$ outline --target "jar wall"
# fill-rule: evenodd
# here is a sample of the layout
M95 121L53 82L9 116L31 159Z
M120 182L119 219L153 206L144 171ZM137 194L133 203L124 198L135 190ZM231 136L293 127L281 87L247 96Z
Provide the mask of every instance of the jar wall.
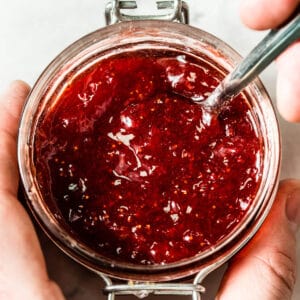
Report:
M197 29L177 24L154 21L142 21L134 24L124 23L108 27L88 35L68 48L53 61L41 76L32 91L25 108L22 119L20 130L18 155L22 180L29 200L29 204L35 216L48 235L66 252L81 263L94 270L101 271L110 275L121 278L157 281L162 281L184 277L192 274L209 264L217 264L223 262L242 246L257 230L271 206L278 181L278 173L280 162L280 143L277 122L269 99L261 83L257 80L247 91L255 107L254 111L263 134L265 147L264 164L264 176L257 205L244 225L228 239L224 245L215 251L214 256L210 256L211 253L188 261L166 266L145 268L129 265L116 265L112 268L112 262L96 255L69 235L54 216L53 211L46 206L36 182L32 148L36 126L43 111L47 107L54 94L62 91L66 83L65 79L76 75L96 62L101 52L101 58L127 49L138 49L148 47L168 47L172 49L209 57L218 63L225 69L229 70L240 58L233 50L217 39ZM116 45L113 49L110 45ZM118 35L112 34L117 31Z

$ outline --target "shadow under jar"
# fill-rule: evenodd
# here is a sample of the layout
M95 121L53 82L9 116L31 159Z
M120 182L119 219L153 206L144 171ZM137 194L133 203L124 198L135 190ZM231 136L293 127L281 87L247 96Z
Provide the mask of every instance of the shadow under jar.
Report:
M210 119L206 118L201 103L241 58L236 52L212 35L187 25L165 21L143 20L115 24L87 35L67 48L49 65L33 87L24 109L20 126L18 145L18 155L21 177L31 210L38 222L50 238L72 258L102 276L106 282L110 300L116 294L148 292L159 293L190 294L198 300L203 289L199 284L206 275L226 261L246 244L263 222L273 202L277 186L280 163L280 141L277 123L269 97L258 79ZM188 277L197 273L192 284L161 283ZM114 286L109 277L138 282Z

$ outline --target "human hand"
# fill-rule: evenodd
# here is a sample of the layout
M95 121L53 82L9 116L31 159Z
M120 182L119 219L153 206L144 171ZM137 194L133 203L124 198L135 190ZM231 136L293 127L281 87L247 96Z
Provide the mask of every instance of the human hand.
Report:
M282 116L289 121L300 122L300 41L297 41L292 45L282 54L277 59L278 72L277 83L277 101L278 109ZM241 3L241 17L244 23L251 28L260 30L272 28L278 26L288 19L289 16L297 9L299 9L300 0L243 0Z
M250 242L230 261L229 266L222 281L221 287L217 297L218 300L261 300L290 300L292 295L296 277L296 232L300 223L300 180L286 180L281 183L273 206L268 216L260 229Z
M16 152L16 142L20 115L22 107L29 90L29 86L19 80L12 83L6 93L0 96L0 300L19 300L23 299L27 300L60 300L64 299L62 293L55 283L49 280L46 269L44 258L34 229L29 217L17 198L18 183L19 179Z
M272 300L286 300L291 299L296 275L296 231L300 223L300 181L292 180L287 180L281 183L275 202L271 211L265 222L258 232L245 248L236 255L231 261L222 282L217 298L219 300L257 299ZM277 60L278 69L277 88L277 99L278 109L283 117L290 121L300 121L300 43L296 42L285 51ZM267 29L276 27L285 21L293 12L299 4L299 0L243 0L241 4L241 18L246 25L254 29Z

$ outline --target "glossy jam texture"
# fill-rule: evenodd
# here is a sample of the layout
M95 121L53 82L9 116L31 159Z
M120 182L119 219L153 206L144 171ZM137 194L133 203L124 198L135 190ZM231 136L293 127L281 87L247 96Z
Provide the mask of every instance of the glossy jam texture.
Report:
M192 100L203 100L217 85L224 75L209 63L180 53L151 50L135 52L110 57L97 63L71 81L53 106L49 106L36 129L34 158L40 190L57 217L64 220L66 228L82 242L104 256L114 260L139 264L164 264L191 257L213 247L235 230L251 206L259 187L261 175L262 143L248 105L243 95L238 96L215 118L210 122L204 116L201 105Z

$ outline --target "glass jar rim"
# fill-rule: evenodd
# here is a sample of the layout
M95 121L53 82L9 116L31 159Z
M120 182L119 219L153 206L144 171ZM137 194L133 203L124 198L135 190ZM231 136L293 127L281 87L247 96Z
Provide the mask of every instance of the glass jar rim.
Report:
M226 260L245 244L251 238L262 223L273 201L278 183L281 153L279 131L277 121L269 98L261 82L257 79L248 87L248 92L257 99L256 113L260 114L260 120L265 132L265 159L263 167L266 178L261 182L260 195L260 200L248 218L238 229L234 234L213 251L207 251L194 257L163 265L154 265L146 266L116 262L98 255L80 242L75 240L59 223L44 202L35 180L34 172L32 143L34 139L34 130L38 117L36 113L46 104L48 99L45 95L51 95L61 87L64 78L76 69L82 71L81 67L84 62L86 67L95 63L96 56L111 50L120 51L127 45L142 45L150 42L161 43L165 46L170 42L189 51L196 49L205 55L209 55L221 61L224 68L229 69L241 58L233 49L217 38L199 29L186 25L164 21L135 21L115 24L98 30L82 38L70 46L54 59L52 63L47 67L36 83L31 92L24 109L20 125L18 144L18 156L20 172L24 188L28 198L29 205L38 222L51 239L64 251L74 259L89 268L122 279L141 279L162 281L184 277L195 273L208 264L221 262ZM90 59L90 64L86 63Z

